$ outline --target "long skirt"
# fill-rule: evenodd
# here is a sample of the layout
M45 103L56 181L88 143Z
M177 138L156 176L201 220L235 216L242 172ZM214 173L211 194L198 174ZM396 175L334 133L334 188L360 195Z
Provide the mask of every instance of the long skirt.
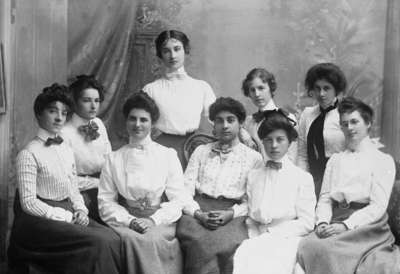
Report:
M182 274L182 255L179 242L175 236L176 232L176 223L167 225L159 225L155 226L143 234L137 232L127 227L112 227L121 238L123 247L124 257L124 267L129 274ZM134 216L141 218L145 218L150 216L158 209L142 209L130 207L124 202L119 202Z
M90 189L84 190L80 192L84 200L85 206L88 208L89 212L88 216L92 219L96 221L97 223L105 225L105 224L101 219L99 215L98 205L98 201L97 197L98 193L98 187Z
M244 241L237 250L234 256L234 274L266 274L270 273L277 274L290 274L294 273L296 262L297 247L302 237L284 237L265 232L264 234Z
M124 271L121 268L121 250L122 248L120 238L111 228L100 225L91 219L88 226L84 226L58 221L51 220L41 217L33 216L26 213L21 209L17 193L14 205L15 217L10 238L10 244L8 252L10 269L14 270L18 273L47 273L81 274L120 273ZM52 206L57 206L72 211L72 206L70 201L66 199L62 201L54 201L42 200Z
M190 134L182 135L176 135L163 133L157 137L154 141L158 143L167 147L174 148L177 152L178 157L181 163L183 170L185 170L188 162L188 160L185 155L184 149L184 145L187 139L190 137L191 133Z
M215 230L210 230L206 228L194 218L187 215L183 215L178 223L177 232L177 236L180 241L184 256L184 274L206 274L232 273L233 269L233 255L236 250L243 240L248 239L247 229L245 225L245 221L246 217L239 217L235 218L225 225ZM198 195L194 197L203 211L218 210L224 210L233 206L237 201L225 199L221 200L203 197Z
M370 274L400 274L400 253L398 248L394 244L394 237L387 223L388 218L386 213L381 219L374 223L351 230L323 239L319 238L314 232L300 242L298 250L298 262L307 274L341 274L345 273ZM337 215L335 208L333 214L333 223Z

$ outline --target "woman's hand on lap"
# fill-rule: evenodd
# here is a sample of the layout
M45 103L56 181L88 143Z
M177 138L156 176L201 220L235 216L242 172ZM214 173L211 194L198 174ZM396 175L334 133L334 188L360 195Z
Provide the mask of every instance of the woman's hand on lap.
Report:
M86 226L89 224L89 218L85 212L80 210L74 212L72 222L79 225Z

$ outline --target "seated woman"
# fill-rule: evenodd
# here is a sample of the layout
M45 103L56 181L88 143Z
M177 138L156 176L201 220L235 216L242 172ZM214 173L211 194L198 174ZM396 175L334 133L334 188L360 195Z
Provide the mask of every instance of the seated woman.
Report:
M100 179L98 198L100 217L122 237L126 258L125 265L129 273L157 274L161 273L178 274L182 272L182 258L179 243L175 236L175 222L181 217L182 204L180 200L185 194L182 169L175 150L161 145L152 141L150 137L151 128L159 117L159 110L153 99L143 92L135 94L126 101L123 107L123 113L126 120L126 127L129 137L129 143L109 155L103 168ZM164 201L164 195L169 200Z
M184 215L178 223L177 236L181 243L185 259L184 274L197 273L232 273L232 256L235 250L243 240L247 238L247 233L244 221L247 214L247 204L245 194L247 172L262 164L262 156L257 152L240 143L238 137L239 128L246 116L245 109L241 103L231 98L220 98L211 105L209 111L209 117L214 123L214 132L219 141L197 147L190 159L185 174L185 185L194 198L189 200L184 207Z
M276 93L277 85L274 75L265 69L263 68L254 68L247 74L245 79L243 80L242 87L243 94L251 99L252 103L257 107L258 111L253 114L248 116L245 121L244 127L250 135L249 137L256 143L257 148L263 156L264 160L268 160L263 144L258 135L258 130L264 119L268 119L270 113L274 113L274 110L278 109L273 99ZM294 140L289 147L288 154L289 159L296 163L297 155L297 144ZM241 139L246 143L248 143L245 132L241 130ZM296 117L292 114L288 114L291 120L296 121Z
M293 126L293 121L281 110L276 110L269 113L267 118L263 120L258 130L258 134L264 145L267 158L266 166L250 171L247 182L247 191L249 210L249 216L246 221L250 239L244 241L237 250L234 257L234 274L240 274L272 273L277 274L292 274L296 264L297 245L302 237L312 231L314 224L314 212L316 201L312 176L295 165L287 156L290 145L297 137L297 133Z
M372 273L387 274L400 273L400 252L394 245L394 238L387 223L387 217L386 210L394 181L395 171L394 161L391 156L378 150L379 145L368 137L373 117L373 109L358 99L348 97L339 103L340 122L346 139L346 150L333 155L328 162L325 173L320 197L316 209L316 232L311 234L299 244L298 256L300 264L307 274L320 273L334 274L345 273Z
M73 274L82 273L120 273L120 253L121 243L117 234L111 229L98 224L87 216L88 211L84 204L82 197L78 190L73 152L63 141L59 134L65 122L71 103L67 95L67 87L57 84L44 88L43 92L38 95L34 103L34 110L39 126L38 134L24 149L19 152L16 163L18 190L14 204L15 216L10 238L9 257L10 270L16 267L23 273L69 273Z
M101 103L104 99L104 90L101 84L92 76L80 75L69 87L74 100L74 113L62 131L62 136L68 145L70 145L74 153L78 178L78 185L89 211L89 216L99 222L101 222L98 212L97 196L100 173L102 167L105 161L105 157L111 152L111 146L106 129L102 121L96 117L98 111Z

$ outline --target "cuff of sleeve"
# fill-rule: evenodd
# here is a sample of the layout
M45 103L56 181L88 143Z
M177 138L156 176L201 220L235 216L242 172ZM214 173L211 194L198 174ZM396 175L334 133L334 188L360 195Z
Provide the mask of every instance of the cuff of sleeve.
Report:
M192 204L184 207L183 210L184 213L193 217L194 217L194 215L195 211L200 209L200 207L197 202L195 202Z
M51 207L46 213L45 217L52 220L63 221L70 223L71 223L73 218L73 214L69 211L66 210L62 208L56 207Z
M351 220L348 219L342 222L346 227L347 225L347 229L349 230L353 230L352 229L356 228L356 223L355 225L352 221L351 223Z
M234 212L233 218L242 217L242 216L246 216L248 212L247 207L247 203L246 205L242 204L237 205L236 203L233 207L232 205L233 214Z
M123 221L122 223L124 227L128 227L129 228L130 226L130 222L131 224L132 220L137 219L133 216L129 216L124 223Z
M149 217L152 221L153 220L156 226L160 225L162 222L161 218L160 217L157 213L157 212L155 213Z

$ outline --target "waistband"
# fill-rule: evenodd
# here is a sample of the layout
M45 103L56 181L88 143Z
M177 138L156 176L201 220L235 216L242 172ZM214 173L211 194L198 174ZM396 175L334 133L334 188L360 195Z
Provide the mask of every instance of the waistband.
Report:
M77 176L83 176L81 177L86 176L96 178L100 178L100 176L101 172L95 172L97 173L89 174L80 174Z
M363 203L353 202L347 203L344 199L344 201L339 202L335 200L333 200L332 203L333 208L348 209L354 209L356 210L361 209L367 206L369 204L367 203Z

